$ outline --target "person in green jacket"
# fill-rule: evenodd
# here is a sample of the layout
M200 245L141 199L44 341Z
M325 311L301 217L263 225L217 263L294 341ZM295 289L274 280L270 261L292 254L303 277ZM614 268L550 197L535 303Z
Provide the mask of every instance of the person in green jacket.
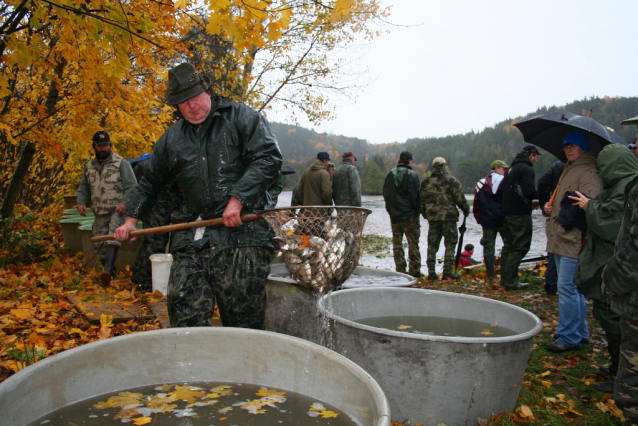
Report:
M618 314L612 311L606 296L602 294L601 286L602 282L601 274L608 261L613 255L615 242L619 232L623 215L625 186L638 171L638 163L630 152L621 144L613 144L605 147L599 154L596 160L596 165L606 189L601 192L592 200L577 191L578 197L570 197L578 206L584 210L587 223L586 245L579 256L579 265L574 279L579 290L585 297L593 300L593 314L605 332L611 362L610 369L610 379L602 383L592 383L591 386L607 393L613 392L613 383L617 374L621 336Z
M307 206L317 206L332 205L332 186L330 176L327 169L328 165L331 160L328 152L323 151L318 153L316 158L308 169L305 170L296 188L296 198L300 201L300 205Z
M223 326L263 329L265 321L265 284L270 271L270 258L274 249L273 232L264 220L242 223L241 215L259 210L258 202L280 177L282 158L277 141L266 119L247 106L213 94L210 77L198 71L191 63L183 63L168 71L168 104L175 107L183 117L169 128L156 143L149 165L127 209L127 217L124 225L115 231L117 241L129 240L129 234L166 185L175 182L185 198L176 223L223 217L224 226L193 228L175 232L171 248L174 260L168 286L167 303L171 327L208 326L217 300Z
M462 210L464 216L468 216L470 212L469 205L466 199L459 181L448 172L446 161L443 157L436 157L432 163L433 172L421 182L420 193L420 212L429 223L427 257L428 279L438 279L435 270L436 256L441 240L444 239L445 249L443 271L443 279L458 279L459 275L453 273L454 253L458 238L457 222L459 218L459 213L457 207Z
M361 183L358 170L354 165L357 159L353 152L346 152L342 155L343 159L342 164L337 167L334 173L332 182L333 196L335 205L340 206L352 206L361 207Z

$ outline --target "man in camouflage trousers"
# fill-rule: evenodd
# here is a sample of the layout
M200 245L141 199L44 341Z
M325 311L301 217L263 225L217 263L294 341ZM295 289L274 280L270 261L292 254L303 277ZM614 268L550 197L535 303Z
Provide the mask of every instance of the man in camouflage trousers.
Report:
M210 77L196 70L191 63L183 63L168 71L168 104L175 107L183 117L169 128L156 143L148 168L128 208L126 221L114 234L119 241L129 240L129 234L168 184L176 184L185 200L176 219L178 223L223 217L224 226L192 228L175 232L170 248L174 258L168 285L167 302L171 327L207 326L213 314L216 299L223 326L264 329L266 295L265 286L270 270L270 258L274 248L272 231L263 219L243 224L241 215L258 211L257 203L279 179L282 159L278 144L266 119L248 107L212 93Z
M623 219L614 250L614 254L602 273L603 289L611 301L611 309L620 316L620 329L622 337L620 348L620 358L617 377L614 386L614 399L618 407L622 409L626 420L625 425L638 425L638 174L625 187L625 205Z
M129 163L111 150L111 142L107 131L99 131L94 134L92 141L96 156L85 165L77 191L78 213L86 217L86 206L90 199L95 218L93 225L93 236L113 234L116 229L124 223L126 206L137 185L137 181ZM121 244L119 241L112 240L110 241L93 243L96 253L104 268L101 274L102 285L107 286L116 274L115 265L118 250Z
M409 274L417 278L422 277L421 268L421 257L419 249L420 228L419 207L419 178L410 166L413 160L412 153L405 151L400 154L398 165L387 176L384 183L383 194L387 211L390 216L393 236L392 238L394 259L397 272L408 273L403 246L403 236L405 235L408 242Z
M433 160L433 170L430 176L426 177L421 184L420 193L420 212L429 223L427 257L427 266L429 271L428 280L434 280L438 279L435 269L436 257L442 237L444 241L445 251L443 269L443 279L458 279L459 275L453 273L455 249L458 239L457 222L459 218L457 207L461 209L466 217L470 214L469 205L464 195L460 182L448 173L445 158L438 157Z

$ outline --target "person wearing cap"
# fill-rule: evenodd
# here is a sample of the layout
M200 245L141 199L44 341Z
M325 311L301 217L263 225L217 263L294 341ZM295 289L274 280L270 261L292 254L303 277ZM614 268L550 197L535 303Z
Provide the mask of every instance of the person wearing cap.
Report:
M313 206L332 205L332 183L327 169L328 165L331 160L328 152L319 152L310 167L305 170L300 179L299 183L296 188L296 199L300 201L302 206Z
M352 206L361 207L361 183L359 173L354 164L357 160L353 152L345 152L342 156L343 160L341 165L338 166L334 173L332 185L334 203L338 206Z
M531 245L533 230L531 213L537 206L538 193L536 189L535 176L533 166L537 161L540 153L534 145L526 145L515 157L510 166L506 171L502 182L503 192L502 212L504 217L502 231L503 247L501 253L501 278L500 285L507 290L518 290L526 288L530 284L518 282L518 270L521 261L528 252Z
M332 180L335 170L335 165L331 160L328 164L327 169L331 179Z
M561 203L567 191L576 191L590 198L596 197L603 188L603 182L596 167L596 158L589 150L589 141L585 131L577 130L564 137L563 145L567 161L560 181L554 192L552 198L543 208L544 215L549 217L546 223L547 245L546 251L554 254L557 272L557 280L559 300L559 323L555 337L556 341L548 344L546 349L556 353L574 349L580 349L582 342L589 342L589 333L586 318L586 307L584 295L579 292L575 282L575 274L579 264L579 255L585 234L577 227L565 228L555 220L561 212Z
M93 235L97 236L111 234L124 223L125 217L124 213L131 197L137 186L137 180L130 164L120 156L112 151L110 137L106 131L97 131L92 138L92 145L96 156L85 165L77 191L78 213L85 217L89 200L95 217L93 225ZM110 240L111 241L93 243L97 256L104 268L101 274L101 281L104 286L110 285L111 280L116 274L115 263L120 245L120 241Z
M428 279L433 280L438 279L435 269L437 252L442 238L445 246L442 279L458 279L459 275L453 273L455 250L458 240L458 233L457 224L459 217L458 209L462 210L464 216L468 216L470 212L469 205L466 199L460 182L448 172L446 161L443 157L435 157L432 163L432 173L422 181L420 189L420 212L429 223L427 255Z
M488 280L492 282L495 278L495 247L497 235L502 235L503 216L502 211L502 204L503 192L501 184L507 165L503 160L494 160L491 164L491 170L487 177L480 180L476 185L474 194L473 213L477 223L481 225L483 232L480 242L483 247L484 264L485 264Z
M634 157L638 159L638 149L636 144L637 140L635 138L633 142L634 143L629 144L628 147L631 152L634 156Z
M384 181L383 194L386 210L390 216L392 233L393 253L396 271L402 273L408 273L417 278L424 276L421 272L421 256L419 248L420 230L419 205L420 204L419 191L420 182L417 174L411 168L413 157L409 151L400 152L398 165L388 173ZM408 242L408 249L409 271L405 256L403 241L404 235Z
M177 223L223 217L223 226L192 228L174 232L171 247L173 262L168 286L167 303L171 327L208 326L217 302L223 326L263 329L265 320L265 284L270 271L270 259L274 249L273 232L264 220L242 223L241 215L258 211L257 203L280 177L282 158L277 141L266 118L247 106L213 94L210 77L198 71L191 63L183 63L169 70L167 104L175 107L182 118L170 127L157 141L148 167L127 209L127 217L124 225L116 230L114 237L120 241L129 240L129 233L148 210L166 185L175 182L184 197L184 202L176 219Z

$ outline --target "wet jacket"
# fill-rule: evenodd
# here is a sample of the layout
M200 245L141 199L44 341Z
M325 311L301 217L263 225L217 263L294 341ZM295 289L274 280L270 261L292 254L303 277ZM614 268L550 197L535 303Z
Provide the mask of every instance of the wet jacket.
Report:
M614 248L614 253L602 273L603 293L609 296L612 310L623 317L636 321L638 317L638 174L625 186L624 193L625 197L622 224Z
M589 201L584 211L587 222L587 241L584 249L579 257L579 264L575 277L575 281L580 291L586 297L604 302L605 298L602 293L601 288L602 279L601 274L605 266L614 253L614 247L622 223L625 193L624 188L638 171L638 164L631 153L623 145L616 144L606 146L597 157L596 164L606 188L593 199Z
M231 197L237 198L243 205L242 214L254 212L256 203L279 177L282 159L278 144L266 119L245 105L232 102L225 98L217 97L218 108L212 111L203 123L194 125L183 119L171 126L157 141L147 170L127 210L127 215L140 219L166 185L175 181L184 197L184 204L177 219L178 223L193 221L200 217L207 219L221 217ZM256 246L273 248L272 232L264 220L258 220L236 228L228 228L223 226L207 227L203 238L194 241L195 228L176 232L172 248L177 251L189 248L197 250L209 248L215 251L227 248Z
M551 217L546 221L547 247L545 251L575 259L579 258L579 252L583 237L583 232L576 228L566 229L553 219L561 213L560 202L563 198L565 193L570 190L574 191L578 191L594 199L603 188L603 183L596 167L596 159L591 152L585 152L576 162L566 164L564 174L558 187Z
M419 207L420 203L419 188L420 182L417 174L413 171L411 167L400 163L393 169L389 173L384 181L383 194L386 209L392 221L398 222L407 220L415 216L419 216Z
M91 207L93 212L98 215L108 214L113 212L119 204L127 205L137 186L137 180L130 164L120 156L112 152L110 156L100 165L95 158L88 162L85 166L77 191L77 201L78 205L87 205L88 201L91 200Z
M532 201L539 198L535 186L535 175L532 162L526 153L520 152L515 157L510 166L505 172L504 179L501 185L503 188L503 194L502 211L504 216L527 215L531 215L532 211Z
M304 171L297 187L297 196L304 206L311 206L332 205L332 185L330 176L327 170L327 166L319 159L315 159L309 168Z
M503 225L502 202L503 189L502 185L503 176L492 170L486 178L480 180L475 187L474 201L472 211L477 223L484 228L490 229L497 228ZM498 184L494 185L495 181ZM496 191L493 190L496 186Z
M422 181L420 189L420 211L424 218L429 221L458 221L459 215L457 207L461 209L465 216L469 215L470 209L462 189L460 182L449 173L445 167L435 167L432 173Z
M332 179L332 187L334 203L335 205L344 206L354 206L361 207L361 183L358 170L350 161L343 161L335 170Z

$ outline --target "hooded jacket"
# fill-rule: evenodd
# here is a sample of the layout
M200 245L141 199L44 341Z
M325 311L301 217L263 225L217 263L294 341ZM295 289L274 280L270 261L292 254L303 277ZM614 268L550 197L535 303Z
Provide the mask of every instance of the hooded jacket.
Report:
M458 221L459 215L457 207L461 209L465 216L469 215L470 209L462 189L461 183L448 172L446 167L435 167L430 176L426 177L421 184L420 193L420 211L424 218L429 221Z
M504 216L525 215L531 215L532 211L532 201L539 198L535 186L535 175L532 163L527 153L523 152L519 152L515 157L510 166L505 172L504 179L501 185L503 189L502 211Z
M327 166L319 159L315 159L309 168L304 171L297 187L297 199L301 201L301 205L308 206L313 206L332 205L332 186L329 174L327 170Z
M383 193L386 209L392 221L398 222L407 220L415 216L419 216L419 206L420 202L419 191L419 180L418 175L414 172L410 166L400 163L388 173L384 182Z
M551 216L546 223L547 244L546 251L552 253L571 258L578 259L583 237L583 232L576 228L566 229L554 220L561 212L560 203L567 191L578 191L592 198L596 197L603 188L603 183L596 167L596 159L591 152L585 152L574 162L567 163L565 167L565 172L558 186Z
M485 179L481 179L476 185L475 190L473 208L473 214L478 224L485 228L490 229L497 228L503 225L502 202L502 196L503 192L501 183L504 177L492 170Z
M579 289L586 297L604 302L605 298L602 293L601 288L602 279L601 274L605 266L613 255L615 243L619 233L623 217L624 201L625 196L624 191L626 186L638 171L638 164L631 152L621 145L613 144L605 147L597 157L596 164L606 188L593 199L589 201L584 211L587 222L587 242L584 249L579 257L579 264L575 277L575 281Z
M276 138L265 118L247 106L217 96L215 100L218 105L201 124L195 126L182 118L169 128L157 142L147 170L127 209L127 215L139 219L145 214L167 184L176 183L184 198L184 203L177 218L177 223L193 221L200 217L207 219L221 217L231 197L237 198L243 205L242 214L254 212L256 203L279 177L282 159ZM177 230L172 246L173 252L189 248L200 250L205 247L215 251L227 248L255 246L274 248L272 241L272 232L265 221L256 221L234 228L219 226L206 228L204 238L194 240L196 229Z

